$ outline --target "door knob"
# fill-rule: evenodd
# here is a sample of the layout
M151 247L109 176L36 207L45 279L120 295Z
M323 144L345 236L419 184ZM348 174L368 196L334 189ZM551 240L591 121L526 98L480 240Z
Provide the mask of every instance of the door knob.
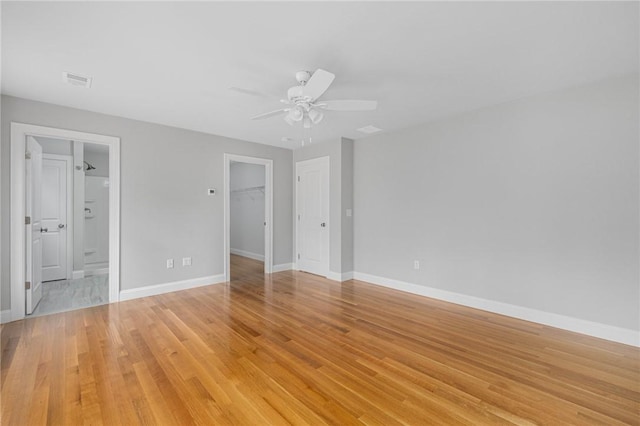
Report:
M319 225L322 227L326 227L326 222L325 224L324 222Z
M65 228L65 224L60 224L59 223L58 228L61 229Z
M48 232L48 228L40 228L40 232L43 233L44 233Z

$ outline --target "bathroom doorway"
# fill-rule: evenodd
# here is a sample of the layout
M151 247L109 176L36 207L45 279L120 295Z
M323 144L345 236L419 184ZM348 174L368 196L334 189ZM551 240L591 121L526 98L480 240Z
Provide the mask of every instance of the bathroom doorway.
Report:
M12 225L11 241L13 253L25 253L12 259L12 320L30 316L38 316L109 303L118 299L119 273L119 237L119 138L44 127L12 123L12 146L14 150L12 173L16 184L12 188L12 199L19 201L12 204ZM13 218L24 216L21 226Z

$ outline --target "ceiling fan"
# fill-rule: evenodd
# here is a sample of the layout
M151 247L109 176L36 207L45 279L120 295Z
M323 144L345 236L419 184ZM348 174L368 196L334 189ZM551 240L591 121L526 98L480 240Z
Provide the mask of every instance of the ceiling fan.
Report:
M329 87L335 78L335 75L320 68L312 73L308 71L298 71L295 76L300 85L289 88L287 94L287 98L280 101L288 106L284 108L265 113L252 117L252 120L264 119L284 114L284 121L292 126L297 122L302 122L304 128L310 128L312 124L318 124L324 117L323 111L327 110L336 111L365 111L377 109L377 101L359 100L332 100L322 101L318 100Z

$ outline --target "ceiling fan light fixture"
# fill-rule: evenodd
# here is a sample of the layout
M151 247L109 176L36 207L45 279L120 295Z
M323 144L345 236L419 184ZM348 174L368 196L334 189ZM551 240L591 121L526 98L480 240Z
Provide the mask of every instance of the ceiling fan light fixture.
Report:
M295 121L290 118L289 115L290 114L288 114L284 116L284 121L291 126L294 126L295 122Z
M296 122L302 120L304 115L303 111L300 108L296 107L297 108L293 108L289 111L288 116L291 120L296 121Z
M313 123L313 124L317 124L321 122L324 116L325 115L321 112L314 109L311 109L308 114L309 117Z
M304 118L303 126L306 130L307 129L311 128L311 121L308 116Z

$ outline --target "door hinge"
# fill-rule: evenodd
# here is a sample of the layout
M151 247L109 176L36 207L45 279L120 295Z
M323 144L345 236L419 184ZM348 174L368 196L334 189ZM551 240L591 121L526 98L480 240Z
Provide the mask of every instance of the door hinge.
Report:
M298 253L297 258L300 259L300 254L299 255Z
M299 182L301 181L300 176L297 177L297 178L298 183Z
M25 284L25 288L26 290L30 290L31 288L31 283L30 281L26 281Z
M31 152L27 151L26 153L25 151L25 159L30 160L31 158Z
M31 217L27 216L25 218L25 225L30 225L31 223Z
M299 214L297 215L298 221L300 221L301 215Z

